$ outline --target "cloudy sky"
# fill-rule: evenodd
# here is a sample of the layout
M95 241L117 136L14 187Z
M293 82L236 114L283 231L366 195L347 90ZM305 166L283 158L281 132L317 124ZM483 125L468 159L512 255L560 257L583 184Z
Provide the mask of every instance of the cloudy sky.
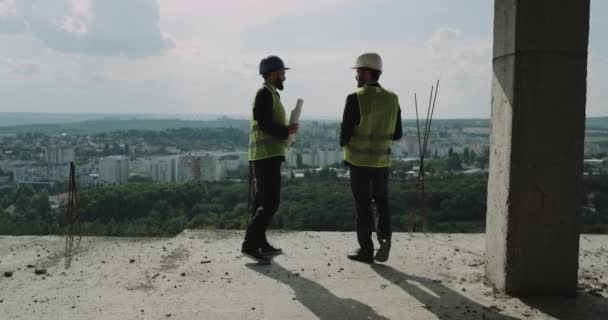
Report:
M443 118L490 117L490 101L493 1L487 0L223 0L0 0L0 112L123 113L167 113L248 115L255 90L261 83L257 70L259 60L270 53L280 55L292 69L288 72L283 101L290 109L298 97L304 98L306 116L338 118L342 112L345 96L355 88L354 72L350 69L358 53L376 50L385 60L383 85L399 94L405 118L413 115L413 92L426 97L434 81L441 79L436 115ZM592 0L592 8L587 116L608 116L608 43L605 39L608 28L608 1Z

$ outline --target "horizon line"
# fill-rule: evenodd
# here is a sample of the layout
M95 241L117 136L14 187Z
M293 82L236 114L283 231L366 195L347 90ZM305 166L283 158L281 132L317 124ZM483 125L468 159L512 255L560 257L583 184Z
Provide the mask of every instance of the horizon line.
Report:
M166 117L185 116L207 117L210 118L214 117L219 118L249 119L249 115L239 114L224 114L202 113L157 113L153 112L149 113L135 112L121 112L109 113L87 112L46 112L16 111L0 111L0 114L29 115L71 115L94 116L162 116ZM490 120L492 117L434 117L434 120ZM313 115L311 116L302 116L302 120L322 120L337 119L333 116L327 115ZM585 119L596 118L608 118L608 115L601 115L597 116L586 116ZM413 120L413 117L402 117L402 119L409 120L407 119ZM338 120L342 116L338 116ZM177 118L169 118L173 120Z

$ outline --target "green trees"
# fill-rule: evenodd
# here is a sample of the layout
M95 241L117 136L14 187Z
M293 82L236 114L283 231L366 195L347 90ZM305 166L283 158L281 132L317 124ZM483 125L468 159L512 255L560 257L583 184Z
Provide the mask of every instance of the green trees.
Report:
M222 182L198 184L168 184L134 183L83 190L79 193L79 204L83 235L125 236L169 236L177 234L186 228L244 229L251 215L247 211L247 182ZM272 227L290 230L340 231L352 231L355 227L355 208L348 180L333 177L327 169L304 179L287 179L283 181L280 207L273 220ZM430 230L440 232L483 232L485 223L487 175L440 174L426 177L426 202ZM0 189L0 234L61 234L65 226L65 205L53 208L46 190L35 190L30 187L21 187L17 189ZM394 175L390 183L390 208L394 231L408 231L409 213L415 210L417 217L415 230L420 230L421 214L421 197L416 191L416 180ZM583 224L583 232L608 232L608 176L603 176L585 177L585 191L588 201L580 201L586 207L581 217ZM430 167L438 165L434 161L429 163Z
M453 153L448 157L447 162L447 169L450 171L457 171L462 170L462 161L458 153Z
M38 191L29 186L24 186L9 190L3 189L0 193L1 204L0 209L0 234L22 234L33 235L55 233L59 230L57 211L52 209L48 193L45 189Z

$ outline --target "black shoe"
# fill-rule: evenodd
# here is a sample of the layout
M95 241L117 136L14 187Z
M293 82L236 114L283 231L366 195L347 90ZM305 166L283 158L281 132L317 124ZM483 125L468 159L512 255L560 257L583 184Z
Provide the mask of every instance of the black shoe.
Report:
M273 256L282 254L283 252L281 248L278 248L274 247L268 243L261 247L261 251L263 255L268 256Z
M381 262L386 262L388 259L391 246L391 241L389 240L381 240L380 243L380 247L375 256L375 260Z
M355 253L347 255L348 258L354 261L356 261L366 263L373 263L374 261L373 251L365 251L360 249L355 252Z
M270 259L263 255L260 249L242 249L241 253L245 256L250 258L260 264L268 264L272 263Z

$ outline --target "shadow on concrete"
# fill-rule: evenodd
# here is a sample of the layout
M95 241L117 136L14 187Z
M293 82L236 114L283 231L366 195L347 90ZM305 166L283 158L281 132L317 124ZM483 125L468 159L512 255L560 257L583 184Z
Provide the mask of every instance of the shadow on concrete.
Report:
M398 286L411 296L425 305L427 310L440 319L482 319L503 320L518 319L513 317L501 314L494 308L488 308L431 279L406 274L387 265L375 264L371 266L374 271L387 280Z
M347 319L351 320L364 319L389 319L378 314L369 306L356 300L340 298L333 294L329 290L315 282L298 275L287 270L275 262L270 266L264 266L253 264L246 264L247 267L263 275L276 280L290 286L295 291L296 299L319 318L323 320L332 320Z
M571 297L531 298L520 298L524 303L538 310L555 318L565 320L603 320L608 319L608 298L594 296L586 292L580 292L575 296Z

